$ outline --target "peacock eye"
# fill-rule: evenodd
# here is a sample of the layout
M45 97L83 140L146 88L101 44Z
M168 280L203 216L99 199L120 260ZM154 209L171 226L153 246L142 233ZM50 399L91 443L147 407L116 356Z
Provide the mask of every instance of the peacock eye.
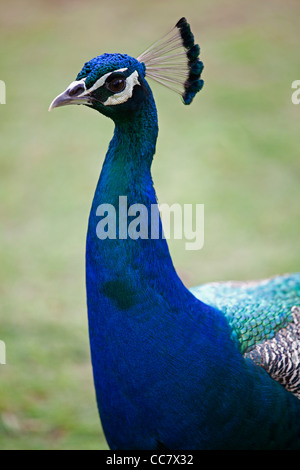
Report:
M112 92L115 93L119 93L123 91L125 89L126 85L126 79L122 78L118 77L120 78L115 78L106 83L106 87Z

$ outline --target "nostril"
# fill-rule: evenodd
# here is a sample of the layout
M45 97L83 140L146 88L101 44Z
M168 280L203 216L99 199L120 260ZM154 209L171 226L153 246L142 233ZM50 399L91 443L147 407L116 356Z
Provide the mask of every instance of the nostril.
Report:
M81 84L79 84L75 86L69 90L69 95L72 96L77 96L84 92L85 90L84 86Z

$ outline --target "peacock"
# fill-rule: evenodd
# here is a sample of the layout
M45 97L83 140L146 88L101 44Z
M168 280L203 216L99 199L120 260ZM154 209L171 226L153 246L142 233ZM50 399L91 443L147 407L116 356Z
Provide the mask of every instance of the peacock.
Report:
M122 53L105 53L86 62L74 81L51 104L49 110L71 104L83 104L112 119L115 126L96 189L89 218L86 245L86 289L91 356L96 397L101 422L110 449L115 450L278 449L300 449L300 273L279 275L270 279L247 282L214 282L188 289L177 274L170 255L159 212L153 212L159 223L155 236L150 237L138 230L130 237L124 228L124 219L113 216L112 208L118 215L122 203L134 216L137 204L146 208L157 207L157 199L150 171L158 134L157 112L148 77L181 95L184 104L189 105L203 86L200 49L186 19L182 18L169 33L153 44L137 58Z

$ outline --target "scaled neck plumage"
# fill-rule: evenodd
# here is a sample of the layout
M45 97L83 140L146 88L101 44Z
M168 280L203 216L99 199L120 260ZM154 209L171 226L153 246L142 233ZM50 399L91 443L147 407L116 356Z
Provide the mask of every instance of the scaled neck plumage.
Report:
M114 135L110 143L101 174L95 197L100 196L105 199L112 199L120 195L125 195L131 199L135 197L137 199L130 203L144 203L144 192L149 193L153 187L151 177L150 169L155 151L157 137L158 133L157 114L155 105L150 88L146 98L137 111L115 120L115 128Z
M152 205L156 205L157 201L150 170L156 144L158 129L156 108L150 89L139 110L131 115L115 121L115 130L105 160L96 190L90 215L87 242L87 281L93 277L99 286L116 279L124 278L122 282L131 284L138 281L138 272L143 274L145 280L149 274L149 282L155 274L157 281L160 277L169 278L174 277L180 281L175 272L166 241L162 236L158 239L119 239L118 234L119 228L118 223L119 201L120 196L126 196L128 206L135 204L143 204L150 214ZM97 224L99 220L97 213L98 207L103 204L109 204L115 207L117 215L117 238L100 240L97 236ZM161 232L161 222L159 218L159 224ZM149 217L149 227L151 222Z

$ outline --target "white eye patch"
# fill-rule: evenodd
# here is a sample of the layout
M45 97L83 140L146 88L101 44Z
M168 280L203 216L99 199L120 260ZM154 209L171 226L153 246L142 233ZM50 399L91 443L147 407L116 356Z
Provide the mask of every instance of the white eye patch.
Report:
M97 80L92 87L87 90L88 93L90 93L94 91L98 88L104 85L104 84L106 80L112 73L119 72L124 72L128 70L127 68L121 68L123 69L119 69L112 72L110 72L104 75Z
M124 103L131 98L133 93L133 89L135 85L140 85L138 78L138 72L134 71L131 75L126 78L126 87L122 92L111 95L102 105L108 106L108 105L112 106ZM120 72L124 72L128 70L127 68L122 68L105 74L101 77L87 90L85 82L86 77L80 80L71 83L68 88L69 91L80 84L84 86L84 91L80 94L76 96L81 98L88 95L92 92L104 85L108 77L113 73Z
M86 77L80 80L76 81L74 81L68 86L67 90L69 90L69 91L74 88L80 84L84 86L84 91L80 94L76 96L78 97L82 97L87 95L94 91L100 87L103 86L106 80L112 73L119 72L123 72L127 70L127 68L123 68L112 72L110 72L104 75L97 80L93 85L93 86L88 89L86 87L85 80L86 82Z
M75 88L76 86L81 85L84 87L84 91L79 95L77 96L83 96L88 93L86 93L86 87L85 83L86 77L80 80L71 82L67 89L69 91Z
M103 104L106 106L110 105L111 106L120 104L124 103L129 99L131 98L133 93L133 89L135 85L140 85L140 83L138 79L138 72L134 71L131 75L126 78L126 86L124 90L122 92L111 95Z

